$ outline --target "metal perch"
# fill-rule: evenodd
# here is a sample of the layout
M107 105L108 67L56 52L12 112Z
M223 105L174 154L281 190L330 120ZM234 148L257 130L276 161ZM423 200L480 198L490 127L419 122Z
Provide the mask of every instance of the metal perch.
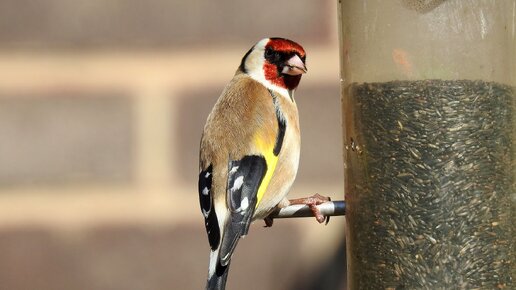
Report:
M307 205L291 205L281 209L277 209L270 214L270 217L274 219L283 218L311 217L313 217L313 213ZM318 205L317 207L324 216L341 216L345 215L345 201L331 201Z

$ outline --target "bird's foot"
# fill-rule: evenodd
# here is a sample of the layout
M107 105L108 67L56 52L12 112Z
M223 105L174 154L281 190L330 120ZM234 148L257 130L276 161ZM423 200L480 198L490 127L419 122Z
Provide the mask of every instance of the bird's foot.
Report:
M319 223L323 223L328 224L329 220L330 220L330 216L324 216L316 206L326 202L331 201L331 198L323 196L317 193L313 195L309 197L304 198L290 199L289 201L291 205L297 204L301 204L306 205L310 208L314 216ZM272 221L271 224L272 226Z
M272 217L268 216L269 217L264 218L265 226L263 227L272 227L273 223L273 221L274 221Z

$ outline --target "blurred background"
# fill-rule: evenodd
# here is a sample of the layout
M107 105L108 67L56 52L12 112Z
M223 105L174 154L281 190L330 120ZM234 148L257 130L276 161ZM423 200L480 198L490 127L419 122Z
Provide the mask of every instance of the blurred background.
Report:
M297 197L319 193L335 200L343 198L336 0L263 1L99 0L0 0L0 290L48 290L93 289L97 290L180 289L204 289L207 272L209 249L197 196L198 146L203 125L210 110L227 82L231 79L245 52L262 37L275 36L290 38L302 44L307 52L308 71L296 93L302 132L302 148L299 174L290 196ZM344 289L345 272L344 241L344 217L334 217L327 226L317 224L315 219L276 220L273 227L265 229L260 221L252 225L249 236L240 242L233 259L227 289Z

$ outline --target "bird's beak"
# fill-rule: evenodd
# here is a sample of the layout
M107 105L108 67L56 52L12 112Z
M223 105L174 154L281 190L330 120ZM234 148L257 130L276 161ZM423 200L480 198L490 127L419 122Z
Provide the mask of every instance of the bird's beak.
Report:
M307 72L307 69L305 65L299 56L296 54L287 61L285 66L282 71L283 74L287 74L293 76L303 74Z

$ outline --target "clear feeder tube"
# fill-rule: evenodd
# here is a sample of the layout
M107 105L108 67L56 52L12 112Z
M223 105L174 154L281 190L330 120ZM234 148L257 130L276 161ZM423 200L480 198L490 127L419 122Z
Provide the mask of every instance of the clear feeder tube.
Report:
M338 1L345 170L346 234L348 265L348 289L512 289L515 272L514 258L515 158L516 19L516 0L342 0Z

